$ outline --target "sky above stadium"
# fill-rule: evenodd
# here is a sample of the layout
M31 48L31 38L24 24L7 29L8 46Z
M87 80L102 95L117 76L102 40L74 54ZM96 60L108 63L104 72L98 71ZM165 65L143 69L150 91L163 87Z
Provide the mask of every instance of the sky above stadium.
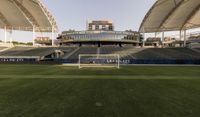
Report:
M59 28L59 33L65 30L73 29L78 30L85 30L86 28L86 21L89 20L109 20L113 21L115 26L115 30L119 31L123 31L128 29L132 29L133 30L138 31L140 25L145 15L151 7L155 1L156 0L42 0L44 4L54 16L58 24ZM14 40L26 42L31 40L33 35L29 32L22 32L14 31L13 36ZM0 39L1 39L5 38L4 37L2 29L1 32ZM39 36L42 34L36 34ZM51 34L47 34L45 35L49 35Z
M43 0L43 2L49 9L52 12L56 19L58 23L60 30L60 31L70 29L81 30L85 30L86 28L86 21L89 20L112 20L114 23L116 31L117 30L125 30L127 29L138 30L139 27L142 20L147 12L156 0Z

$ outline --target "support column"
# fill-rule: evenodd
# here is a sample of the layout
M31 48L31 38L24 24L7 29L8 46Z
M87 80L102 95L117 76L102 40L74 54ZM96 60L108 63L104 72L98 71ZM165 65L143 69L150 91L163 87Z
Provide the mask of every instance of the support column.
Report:
M179 39L182 40L182 31L180 29L179 35Z
M145 45L145 33L143 33L143 36L142 47L146 46Z
M179 37L180 41L182 41L182 31L180 29L180 32ZM180 44L180 46L182 46L181 42Z
M163 48L164 44L165 32L163 30L161 39L162 45Z
M7 43L7 27L5 25L4 30L4 43Z
M153 33L155 34L154 37L156 40L157 36L157 32ZM153 46L158 47L158 44L157 43Z
M54 46L54 27L52 27L51 40L52 38L52 46Z
M146 46L145 45L145 30L143 26L143 36L142 47Z
M33 27L33 34L32 41L34 47L35 45L35 27Z
M161 41L164 42L165 32L163 30L162 35Z
M186 47L186 38L187 34L186 36L187 32L188 31L184 30L184 45L182 46Z
M155 31L154 38L157 38L157 35Z
M10 31L10 40L9 38L10 44L11 44L13 40L12 38L14 37L12 37L13 31L13 26Z

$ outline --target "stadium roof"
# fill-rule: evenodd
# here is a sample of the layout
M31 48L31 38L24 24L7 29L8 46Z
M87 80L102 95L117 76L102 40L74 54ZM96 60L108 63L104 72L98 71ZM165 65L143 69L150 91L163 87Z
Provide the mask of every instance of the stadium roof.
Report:
M168 31L183 30L200 27L200 0L157 0L156 2L149 11L146 15L140 27L139 31L142 32L155 32Z
M32 31L33 29L33 27L35 27L35 31L40 32L52 32L52 28L55 33L56 31L57 33L58 29L56 22L54 18L47 9L41 2L41 0L0 0L0 28L4 28L17 30L28 31Z

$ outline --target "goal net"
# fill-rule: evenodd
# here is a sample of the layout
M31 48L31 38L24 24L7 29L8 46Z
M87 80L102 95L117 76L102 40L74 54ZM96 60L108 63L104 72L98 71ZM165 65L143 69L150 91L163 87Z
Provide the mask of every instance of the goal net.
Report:
M120 56L117 54L80 54L79 57L79 68L94 67L99 68L97 67L113 68L118 68L119 70L120 66Z

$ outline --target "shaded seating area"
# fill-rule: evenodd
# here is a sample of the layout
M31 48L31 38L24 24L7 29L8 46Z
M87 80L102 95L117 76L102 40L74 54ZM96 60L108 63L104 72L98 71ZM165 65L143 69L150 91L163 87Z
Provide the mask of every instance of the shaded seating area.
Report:
M75 53L71 55L68 59L78 59L79 54L119 54L121 59L141 59L160 60L193 60L200 59L200 54L197 52L191 49L187 48L142 48L124 47L110 46L106 46L104 47L99 47L101 48L95 47L80 47Z
M6 49L6 47L0 47L0 50Z
M67 59L78 59L80 53L81 54L97 54L97 48L99 47L80 47L77 52L76 52Z
M10 49L0 52L0 56L3 57L30 57L30 58L35 56L42 58L46 58L43 60L49 60L53 61L55 60L59 62L59 63L63 61L67 61L67 63L77 63L80 54L116 54L120 55L120 60L125 61L129 64L134 64L134 62L137 63L143 63L147 64L160 63L164 64L167 63L171 64L182 63L200 63L200 54L199 52L194 50L195 49L183 48L135 48L131 46L117 47L119 46L104 46L100 47L92 46L73 47L68 46L70 47L37 47L39 48L33 47L14 47Z
M38 48L30 47L14 47L10 49L0 53L0 56L45 56L49 54L50 54L55 51L56 48L48 47L42 47Z
M131 55L138 59L180 59L178 60L183 59L181 60L186 59L184 60L188 59L192 59L190 60L196 59L200 59L200 54L190 49L184 48L165 48L159 49L161 48L151 48L149 49L145 49L137 53L134 53Z

